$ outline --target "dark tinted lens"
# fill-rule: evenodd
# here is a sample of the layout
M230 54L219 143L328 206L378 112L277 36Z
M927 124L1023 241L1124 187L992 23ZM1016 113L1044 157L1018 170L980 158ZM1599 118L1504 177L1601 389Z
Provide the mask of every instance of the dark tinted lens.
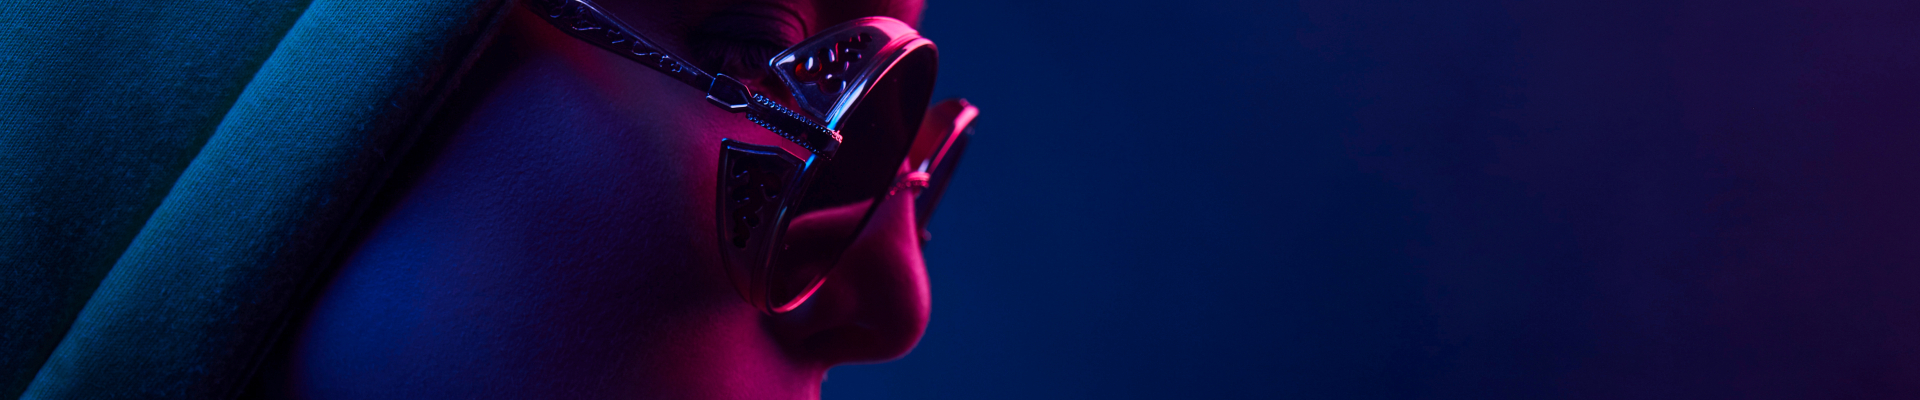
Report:
M774 250L770 272L768 303L776 311L785 311L795 306L815 289L865 225L879 196L884 195L890 187L915 137L931 95L937 58L931 45L915 49L903 57L871 86L871 90L848 111L839 127L844 141L833 159L824 163L808 185L799 204L789 210L788 226Z
M972 136L973 131L971 127L963 128L963 133L955 136L951 139L953 143L947 147L947 153L941 158L939 163L931 169L928 186L924 189L915 202L915 209L917 226L925 227L943 195Z
M972 125L980 110L963 99L948 99L929 107L908 157L908 162L920 170L929 174L927 184L915 200L916 226L924 228L938 203L972 135ZM926 234L923 229L923 241Z

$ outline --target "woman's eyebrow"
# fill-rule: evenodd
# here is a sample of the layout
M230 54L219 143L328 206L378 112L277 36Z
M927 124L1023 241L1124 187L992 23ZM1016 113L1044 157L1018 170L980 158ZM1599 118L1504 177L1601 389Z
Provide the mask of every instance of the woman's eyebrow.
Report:
M768 0L753 0L730 5L702 21L697 30L713 34L723 34L743 39L759 39L788 46L798 42L810 34L810 19L796 8L790 1Z

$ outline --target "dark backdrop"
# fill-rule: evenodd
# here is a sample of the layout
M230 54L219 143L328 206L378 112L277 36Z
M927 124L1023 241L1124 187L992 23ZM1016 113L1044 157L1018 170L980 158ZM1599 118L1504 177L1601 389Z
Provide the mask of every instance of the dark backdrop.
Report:
M943 49L942 94L968 97L984 109L978 136L938 217L927 253L935 294L934 320L918 350L894 363L834 369L824 391L828 399L1280 398L1625 399L1920 398L1920 210L1920 9L1904 1L1253 1L931 0L923 30Z

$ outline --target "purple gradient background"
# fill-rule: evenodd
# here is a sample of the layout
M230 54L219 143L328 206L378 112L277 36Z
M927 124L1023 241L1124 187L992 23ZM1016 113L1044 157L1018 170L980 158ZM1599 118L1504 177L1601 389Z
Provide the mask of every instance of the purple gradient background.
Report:
M979 136L932 227L936 237L927 252L935 296L933 323L916 353L896 363L834 369L825 390L826 399L1125 398L1747 399L1920 398L1920 122L1920 6L1905 1L1195 1L931 0L923 29L944 51L940 93L971 98L984 109Z

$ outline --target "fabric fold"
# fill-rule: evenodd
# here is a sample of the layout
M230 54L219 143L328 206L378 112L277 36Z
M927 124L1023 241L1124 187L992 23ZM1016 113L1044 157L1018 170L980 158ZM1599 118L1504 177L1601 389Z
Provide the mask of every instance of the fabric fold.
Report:
M480 51L486 34L509 7L508 0L464 0L379 2L316 0L299 17L112 268L25 393L24 399L173 398L229 399L239 394L320 272L330 266L378 186L451 87L461 69Z
M10 0L0 10L0 269L0 373L0 399L18 398L58 344L102 280L131 242L306 6L309 0L270 0L234 2Z

